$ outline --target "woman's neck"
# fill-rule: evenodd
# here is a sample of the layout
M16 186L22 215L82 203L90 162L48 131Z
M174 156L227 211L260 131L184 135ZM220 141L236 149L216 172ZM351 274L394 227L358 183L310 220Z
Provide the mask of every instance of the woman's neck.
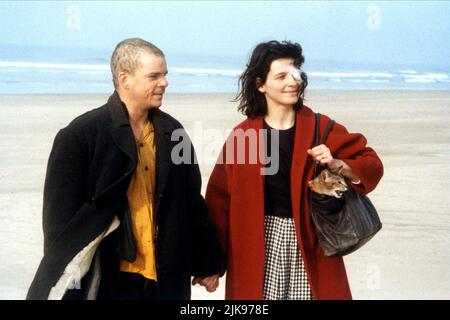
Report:
M296 114L293 106L283 106L279 105L279 106L272 107L268 106L268 111L267 115L265 115L264 119L268 125L272 128L279 130L284 130L289 129L294 126L295 122L295 116Z

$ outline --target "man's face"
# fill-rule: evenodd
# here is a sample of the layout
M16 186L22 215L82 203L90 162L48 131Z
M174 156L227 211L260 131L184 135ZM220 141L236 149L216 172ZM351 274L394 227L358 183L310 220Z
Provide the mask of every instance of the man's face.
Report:
M265 83L257 89L265 95L268 105L272 105L293 106L299 100L299 91L301 87L300 71L295 67L293 59L285 58L274 60L271 64Z
M134 74L128 74L127 79L127 85L128 87L127 92L132 100L139 106L147 109L160 107L162 103L163 95L168 84L166 77L168 73L165 58L148 53L141 53L140 66L135 70Z

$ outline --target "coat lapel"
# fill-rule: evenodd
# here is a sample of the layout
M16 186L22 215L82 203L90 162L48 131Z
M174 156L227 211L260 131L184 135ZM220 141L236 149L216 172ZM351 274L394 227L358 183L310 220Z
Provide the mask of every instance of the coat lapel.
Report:
M117 146L126 156L128 160L124 169L123 175L115 181L109 184L104 190L100 190L92 199L95 200L113 188L126 178L133 173L137 165L137 149L135 141L128 118L126 107L121 101L116 91L109 99L108 104L112 123L111 124L110 134L114 142Z
M257 145L252 147L249 152L257 152L256 158L258 162L258 171L257 175L259 176L258 183L260 183L260 187L264 190L264 185L265 181L263 172L265 171L265 165L263 160L266 160L261 158L262 155L265 155L265 140L263 140L262 132L263 126L263 118L264 117L260 116L255 118L249 118L249 128L247 129L255 130L257 139Z
M137 148L134 142L135 140L130 127L122 126L124 127L112 128L111 135L114 141L121 151L128 157L129 161L127 165L125 174L127 175L132 172L135 168L137 164Z
M150 116L154 126L155 130L156 156L156 187L154 201L155 212L157 212L169 174L172 162L170 157L171 155L171 136L173 129L169 126L168 122L164 119L161 111L157 109L151 111Z
M110 97L109 102L111 106L110 111L111 118L112 120L111 135L114 141L119 148L130 160L128 164L126 171L127 175L131 168L133 172L137 162L137 149L135 141L128 118L128 114L125 105L121 101L116 91L114 94Z
M307 154L307 150L313 145L314 131L314 115L309 108L303 107L297 112L296 119L296 125L293 156L291 168L291 194L293 214L297 226L300 222L300 206L301 196L305 185L303 181L308 178L304 176L309 170L312 164L312 158Z

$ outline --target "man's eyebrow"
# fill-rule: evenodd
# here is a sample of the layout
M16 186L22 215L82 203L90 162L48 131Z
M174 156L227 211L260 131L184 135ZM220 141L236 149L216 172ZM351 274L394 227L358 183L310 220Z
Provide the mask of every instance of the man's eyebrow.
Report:
M163 71L165 72L151 72L147 74L146 75L146 76L159 75L163 74L166 75L168 74L168 71Z
M284 71L280 72L276 74L274 75L276 76L280 75L284 74L282 75L289 73L287 71Z

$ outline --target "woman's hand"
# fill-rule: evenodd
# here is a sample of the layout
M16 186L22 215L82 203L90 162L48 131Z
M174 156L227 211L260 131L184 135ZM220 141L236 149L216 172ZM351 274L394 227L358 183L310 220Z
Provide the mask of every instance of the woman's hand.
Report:
M356 184L360 184L360 179L346 163L342 160L333 158L333 157L329 149L326 145L320 144L322 145L317 146L312 149L307 150L308 154L313 158L316 163L322 166L326 165L329 170L334 173L340 173L345 177L351 180L352 183Z
M326 145L322 144L310 149L307 150L308 154L313 158L316 163L322 166L328 165L332 163L334 159L329 149Z

